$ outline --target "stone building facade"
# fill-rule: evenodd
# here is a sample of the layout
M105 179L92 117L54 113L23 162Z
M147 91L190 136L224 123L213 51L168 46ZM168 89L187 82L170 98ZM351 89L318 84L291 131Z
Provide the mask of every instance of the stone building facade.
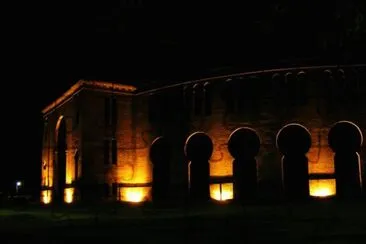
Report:
M196 132L205 132L213 141L213 152L209 161L211 181L210 190L211 197L218 200L233 198L232 173L233 158L228 149L228 139L237 128L249 127L258 134L261 144L257 160L259 194L264 197L276 197L281 195L281 154L276 146L276 137L281 128L291 123L295 123L305 127L311 135L312 144L307 156L309 160L310 195L319 196L334 195L336 187L334 176L334 153L328 145L328 134L331 127L338 121L351 121L365 134L366 130L366 65L342 66L303 67L242 73L198 80L145 89L113 82L80 80L62 96L43 110L44 122L44 131L42 161L42 202L60 201L71 202L84 198L96 197L112 200L137 202L151 199L152 165L149 155L151 145L163 136L169 143L170 181L168 188L171 199L182 200L187 194L189 175L188 161L184 150L187 139ZM363 144L360 153L361 165L366 161L365 147Z

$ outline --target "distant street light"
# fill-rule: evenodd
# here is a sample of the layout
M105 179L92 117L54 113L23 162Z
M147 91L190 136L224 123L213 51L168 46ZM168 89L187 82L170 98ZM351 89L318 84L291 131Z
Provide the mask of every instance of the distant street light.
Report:
M22 182L21 181L17 181L16 184L16 192L18 195L19 189L22 185Z

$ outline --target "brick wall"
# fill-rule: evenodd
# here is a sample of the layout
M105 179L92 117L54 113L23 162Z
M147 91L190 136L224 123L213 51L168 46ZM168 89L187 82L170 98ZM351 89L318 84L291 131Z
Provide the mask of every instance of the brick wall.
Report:
M66 123L66 168L65 183L70 185L74 183L77 178L80 177L81 170L80 161L76 162L75 159L75 154L77 151L81 152L81 131L80 127L81 119L80 109L81 101L80 94L77 94L61 106L58 107L44 116L44 133L43 138L42 161L42 187L45 188L57 187L58 181L57 156L57 132L58 134L57 126L61 119Z
M227 114L224 100L222 95L226 85L225 79L211 81L213 95L212 110L212 115L204 115L204 107L201 115L195 115L193 106L188 112L190 116L189 130L182 133L187 136L197 131L207 132L214 144L214 150L210 163L210 175L215 176L232 175L232 158L227 149L227 143L230 135L236 128L248 126L256 130L262 142L261 149L257 157L259 182L264 191L271 192L278 194L281 189L281 156L275 146L276 135L283 126L290 123L300 123L308 129L312 137L312 146L308 154L309 162L309 173L334 173L333 151L328 147L327 136L330 128L336 121L347 120L354 122L361 127L364 133L366 119L365 115L361 110L365 100L360 93L361 100L357 103L358 107L355 112L344 104L338 103L336 108L330 113L327 109L328 98L322 89L324 78L324 69L307 72L302 88L306 97L305 102L292 107L288 107L278 102L278 94L272 77L274 73L261 75L247 79L232 81L241 83L256 82L260 84L255 87L249 86L246 94L255 93L259 104L256 110L252 112L248 110L240 113L237 107L233 113ZM177 100L184 91L184 86L178 88L162 90L159 94L175 94L174 96L166 95L164 102L160 104L169 115L174 118L176 113L185 113L180 109L175 110L171 107L177 107ZM165 119L163 129L160 128L160 135L175 135L182 126L174 119ZM175 180L184 185L187 172L182 170L172 172ZM286 72L278 73L280 81L285 82L286 75L296 78L300 70L290 73ZM171 165L176 166L177 162L185 162L184 154L176 155ZM237 93L239 88L234 88L229 94L235 100L241 95ZM345 69L345 75L349 74L350 79L353 79L354 71ZM361 161L364 162L365 145L361 153ZM188 84L188 90L193 88L197 83ZM358 80L366 82L365 75ZM337 70L332 70L334 77Z
M79 152L80 164L77 171L88 181L100 184L127 183L147 183L152 181L152 164L149 159L149 149L153 140L160 136L165 136L172 147L171 168L172 184L171 193L179 197L186 195L188 179L188 162L184 154L185 141L193 132L202 131L208 134L213 141L214 149L210 162L210 175L215 176L226 176L232 174L232 158L227 149L228 138L234 130L241 127L251 127L257 132L261 140L261 148L257 157L258 167L258 177L262 191L276 196L281 190L281 156L276 147L276 136L279 130L288 123L299 123L305 126L311 134L313 143L308 155L310 173L334 173L333 154L327 144L327 135L332 124L340 120L350 120L360 126L364 135L366 131L366 114L365 110L366 76L364 70L357 70L357 77L354 69L344 69L353 87L354 81L358 81L359 100L353 108L339 102L331 112L327 108L328 99L322 86L324 79L324 69L307 72L301 91L305 91L306 101L290 108L280 99L289 94L279 90L279 84L284 84L285 77L296 77L301 70L292 71L292 75L281 71L273 78L274 73L265 73L230 81L241 85L233 87L227 95L237 102L240 97L254 98L258 105L254 110L250 109L251 99L246 100L243 111L235 102L233 111L229 113L224 94L229 83L224 78L209 81L212 97L212 114L205 114L205 104L201 103L202 113L197 115L194 110L194 95L192 90L196 83L201 83L201 90L207 81L189 83L136 95L87 90L83 91L47 116L48 123L45 131L48 135L43 147L43 159L49 167L42 170L43 185L52 186L52 181L46 182L47 171L52 180L53 155L52 151L55 146L55 129L58 118L62 115L66 118L68 150L68 167L75 169L73 157L77 148L82 148ZM117 102L117 118L116 129L106 128L104 118L104 102L106 97L114 97ZM116 164L104 164L103 144L105 139L113 139L117 141L118 154ZM78 126L73 126L77 110L80 114ZM365 162L365 143L361 153L361 161ZM240 93L240 87L245 87L244 93ZM333 75L337 72L334 68Z

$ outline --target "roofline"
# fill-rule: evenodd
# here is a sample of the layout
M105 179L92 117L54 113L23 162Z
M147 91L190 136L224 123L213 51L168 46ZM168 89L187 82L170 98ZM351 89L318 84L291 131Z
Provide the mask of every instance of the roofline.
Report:
M332 65L316 66L294 67L290 68L274 69L255 71L225 75L188 81L184 82L179 82L172 85L163 86L159 88L149 90L136 93L132 93L138 89L135 87L130 85L126 85L115 83L103 81L96 81L80 80L75 84L61 96L52 103L44 108L42 112L44 116L48 114L70 99L80 91L81 89L86 88L96 90L105 90L117 92L123 92L129 95L145 95L157 92L166 89L178 87L183 85L187 85L195 83L206 82L214 80L232 78L240 76L254 75L270 73L277 72L288 72L297 70L306 71L317 69L332 69L336 68L361 67L366 67L366 64L357 64L353 65Z
M174 83L171 85L162 86L162 87L140 92L135 94L136 95L144 95L154 93L165 89L178 87L182 85L188 85L196 83L200 83L207 82L220 79L226 79L238 77L242 76L255 75L270 73L287 72L300 70L301 71L307 71L317 69L325 69L344 68L348 68L352 67L354 68L361 67L365 67L366 69L366 64L356 64L352 65L334 65L312 66L297 67L287 68L273 69L254 71L244 72L240 73L236 73L228 75L224 75L194 80L182 82Z
M80 92L83 88L92 89L105 90L118 92L122 92L130 94L132 94L132 92L136 91L137 88L133 86L120 84L110 82L100 81L80 80L76 83L58 98L53 102L47 106L41 111L44 116L56 109L65 102L69 100L75 95Z

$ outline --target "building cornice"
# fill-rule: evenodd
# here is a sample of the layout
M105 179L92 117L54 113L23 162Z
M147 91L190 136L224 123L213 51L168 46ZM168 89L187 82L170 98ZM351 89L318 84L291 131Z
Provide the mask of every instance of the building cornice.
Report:
M45 116L73 97L75 95L82 89L89 89L101 91L108 91L117 93L121 94L132 95L146 95L158 92L160 91L177 87L184 85L188 85L196 83L201 83L231 78L247 76L264 74L269 73L275 73L297 71L307 71L319 69L349 68L366 67L366 64L356 64L354 65L336 65L314 66L297 67L278 69L272 69L231 74L201 79L182 82L177 82L172 85L168 85L157 88L139 92L134 93L137 89L136 87L129 85L125 85L111 82L101 81L80 80L61 96L52 103L42 110L43 115Z
M44 116L53 111L65 102L72 98L75 95L81 90L85 88L94 90L112 91L122 93L130 94L136 91L137 88L133 86L120 84L116 83L102 81L88 80L80 80L53 102L47 106L41 111Z
M272 73L294 72L295 71L305 71L303 72L310 71L320 69L330 69L341 68L339 69L348 68L366 68L366 64L355 64L353 65L335 65L313 66L303 66L287 68L269 69L256 71L252 71L240 73L235 73L227 75L223 75L200 79L181 82L171 82L174 84L160 87L153 89L148 90L137 93L134 95L147 95L162 91L162 90L171 89L184 85L190 85L198 83L213 82L211 81L221 80L239 77L249 76L253 76Z

